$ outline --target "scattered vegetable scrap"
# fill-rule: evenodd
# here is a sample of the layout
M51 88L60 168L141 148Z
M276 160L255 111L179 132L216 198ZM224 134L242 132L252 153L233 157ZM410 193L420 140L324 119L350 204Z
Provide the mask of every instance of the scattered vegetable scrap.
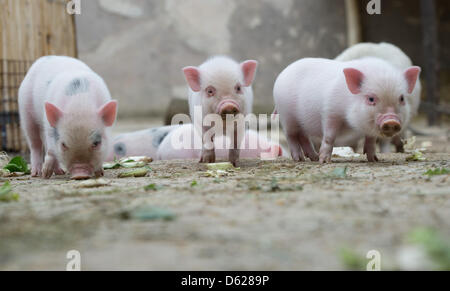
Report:
M347 167L337 167L339 168L335 168L330 174L327 175L331 178L346 178L348 177L347 173L348 169Z
M418 150L414 150L412 154L413 155L408 156L406 159L406 161L425 161L426 159L423 155L423 153L422 152Z
M229 162L225 162L221 163L213 163L207 164L208 171L209 170L216 171L220 170L225 171L232 169L234 169L234 166Z
M450 244L447 238L443 236L434 229L426 228L417 228L411 232L408 236L408 241L416 245L422 246L428 255L435 265L434 269L439 270L450 270Z
M213 170L207 170L204 175L205 177L209 177L220 178L220 177L227 176L229 173L227 171L221 170L211 171Z
M154 184L153 182L152 184L150 184L144 187L144 190L147 191L157 191L163 188L162 187L162 186Z
M404 150L407 152L411 152L415 150L416 140L416 136L412 136L412 137L405 140L404 145Z
M111 182L105 179L101 178L99 179L95 179L87 180L79 183L74 187L79 188L93 188L102 187L110 185Z
M431 169L424 173L424 175L430 176L445 175L450 174L450 169L446 168L437 168L435 169Z
M22 157L18 156L10 160L3 168L0 172L0 176L5 177L16 177L25 175L30 174L30 171L27 163Z
M153 159L145 156L139 156L135 157L126 157L119 160L115 160L114 162L108 162L103 164L103 168L106 170L108 169L129 168L138 168L143 167L147 165L152 162L153 162Z
M333 149L333 154L332 152L333 157L340 157L347 158L354 157L358 157L361 155L356 153L355 153L351 147L336 147L334 148Z
M12 190L11 186L9 182L10 181L6 181L2 187L0 187L0 202L7 202L18 201L19 197L19 196L17 193L13 193Z
M146 167L142 167L144 168L139 168L132 171L129 171L121 173L118 176L118 178L122 178L139 177L145 177L148 173L150 170L150 168Z

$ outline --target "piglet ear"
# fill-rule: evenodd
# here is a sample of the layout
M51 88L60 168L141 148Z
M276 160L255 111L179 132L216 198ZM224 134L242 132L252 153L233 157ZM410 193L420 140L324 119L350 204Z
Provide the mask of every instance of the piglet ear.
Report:
M347 85L349 89L352 94L357 94L361 93L361 86L363 82L364 78L364 74L360 71L356 69L352 68L347 68L343 71L345 76Z
M99 109L98 114L103 121L105 125L105 126L109 127L113 125L116 119L118 102L114 100L109 102L104 105Z
M190 87L194 92L198 92L201 90L200 79L200 72L198 68L190 66L188 67L183 68L183 71L187 82Z
M241 63L241 67L244 77L244 86L246 87L251 86L252 82L254 81L255 73L257 68L258 62L254 60L248 60Z
M417 66L414 66L409 68L405 71L404 75L407 81L408 87L408 93L410 94L412 93L414 89L420 73L421 72L421 68Z
M47 102L45 104L45 108L47 119L51 126L55 128L58 122L61 118L63 115L63 113L58 107L51 103Z

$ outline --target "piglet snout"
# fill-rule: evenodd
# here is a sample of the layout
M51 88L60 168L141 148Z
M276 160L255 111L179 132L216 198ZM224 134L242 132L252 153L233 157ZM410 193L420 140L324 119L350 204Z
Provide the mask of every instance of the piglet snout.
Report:
M401 131L402 127L401 122L397 115L393 114L384 114L379 117L377 122L379 127L380 131L384 136L391 137L397 134Z
M84 164L77 164L73 166L70 171L71 175L71 179L76 180L83 180L91 178L93 175L93 170L92 166Z
M226 116L230 114L232 115L236 115L240 112L240 108L238 103L236 101L228 99L227 99L220 102L217 108L217 113L223 117L221 118L226 118Z

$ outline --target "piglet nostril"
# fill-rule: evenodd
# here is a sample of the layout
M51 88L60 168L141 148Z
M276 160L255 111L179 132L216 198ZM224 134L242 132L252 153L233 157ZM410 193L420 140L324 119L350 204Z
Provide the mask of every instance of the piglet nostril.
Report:
M399 122L392 120L388 120L390 121L386 121L382 126L381 129L385 135L390 136L392 136L401 131L401 125Z

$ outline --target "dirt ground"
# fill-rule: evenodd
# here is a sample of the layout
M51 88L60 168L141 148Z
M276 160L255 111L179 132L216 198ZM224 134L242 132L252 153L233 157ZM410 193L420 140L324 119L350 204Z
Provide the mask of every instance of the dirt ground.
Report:
M382 269L437 269L436 263L426 250L437 239L433 238L420 247L411 240L411 234L428 230L440 238L439 250L449 256L450 244L450 175L426 176L425 171L437 168L450 168L450 137L445 127L425 130L430 136L419 136L417 143L432 141L432 147L424 154L426 161L406 161L407 154L380 154L381 162L373 164L367 163L363 157L347 159L335 158L333 164L322 165L310 162L296 163L289 159L273 161L243 160L239 168L222 177L205 177L206 167L194 161L158 161L150 164L151 170L147 177L118 179L117 175L126 169L108 170L105 178L112 183L102 188L84 189L75 188L79 182L60 177L48 180L26 177L10 178L14 191L20 195L19 202L0 203L0 270L66 270L68 250L78 250L81 254L81 269L86 270L327 270L365 269L367 251L379 250ZM151 121L123 122L117 131L127 131L152 125ZM0 186L6 179L0 177Z

